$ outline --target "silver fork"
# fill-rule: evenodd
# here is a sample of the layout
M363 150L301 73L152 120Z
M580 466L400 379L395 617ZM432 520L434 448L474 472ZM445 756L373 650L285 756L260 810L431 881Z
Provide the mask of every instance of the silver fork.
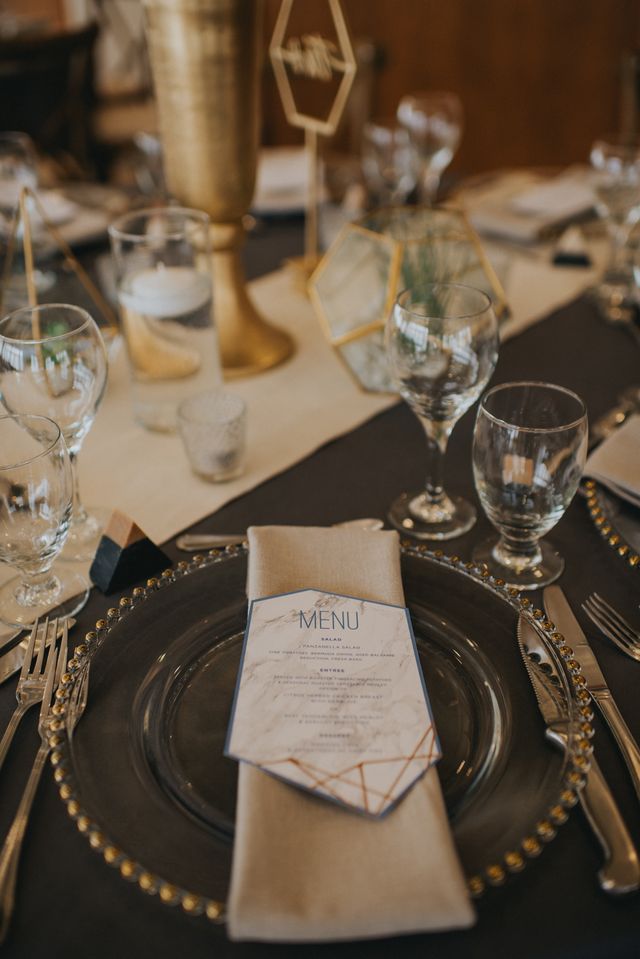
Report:
M1 768L16 730L25 713L33 706L41 702L45 690L46 678L44 667L44 651L50 636L54 640L58 631L58 619L53 621L51 632L48 617L45 621L43 629L39 630L39 619L35 620L31 632L17 686L16 693L18 704L10 719L0 743L0 768ZM34 655L36 639L39 631L42 635L35 660Z
M640 634L622 617L620 613L598 594L593 592L581 606L592 621L611 642L627 655L640 662Z
M30 811L46 759L51 749L49 742L50 724L52 717L52 707L55 702L54 692L64 669L67 659L68 626L65 620L62 629L62 638L58 650L53 642L50 648L45 673L45 689L42 698L38 727L41 743L37 753L17 811L0 853L0 944L5 940L14 906L16 883L20 853Z

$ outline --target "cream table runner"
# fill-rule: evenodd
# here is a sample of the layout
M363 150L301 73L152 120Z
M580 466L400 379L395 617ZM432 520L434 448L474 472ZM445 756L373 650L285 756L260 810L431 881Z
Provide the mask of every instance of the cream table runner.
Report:
M190 470L178 436L149 433L133 421L126 358L121 344L110 366L108 391L78 460L82 497L85 504L119 509L133 519L156 543L163 541L312 453L327 441L348 432L397 401L393 396L368 394L361 390L325 340L309 301L295 285L292 274L282 269L251 284L253 298L265 315L294 335L298 350L288 363L255 377L230 383L228 388L244 398L248 405L248 457L245 475L229 483L214 485L195 477ZM593 280L593 272L554 267L546 262L516 255L507 273L507 290L514 315L503 331L503 339L512 336L571 298Z
M79 457L81 493L84 504L117 508L133 519L158 544L308 455L329 440L347 432L397 401L393 396L368 394L361 391L326 341L305 294L295 288L291 273L280 271L252 283L252 296L263 314L291 333L296 341L296 354L287 363L254 377L229 383L227 388L245 399L248 407L248 465L243 476L226 484L211 484L192 475L179 436L149 433L133 421L127 366L122 344L110 368L107 394Z

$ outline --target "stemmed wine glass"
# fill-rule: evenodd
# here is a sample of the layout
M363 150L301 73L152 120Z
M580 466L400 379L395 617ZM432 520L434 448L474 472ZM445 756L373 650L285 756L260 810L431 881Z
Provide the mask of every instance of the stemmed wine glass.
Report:
M38 413L48 416L59 424L68 447L74 473L74 503L70 530L63 556L67 559L86 560L94 555L105 518L87 512L80 500L75 462L84 439L92 424L106 386L107 360L104 344L97 325L88 313L79 307L65 304L45 304L16 310L0 321L0 400L9 413Z
M583 400L570 390L552 384L535 382L518 382L496 386L483 397L478 411L473 442L473 467L475 484L484 512L501 535L478 546L473 553L474 561L485 564L493 575L520 589L535 589L558 579L564 567L564 561L549 544L538 542L559 520L569 505L578 487L587 454L587 415Z
M73 499L73 477L70 459L60 428L48 417L26 414L0 416L0 560L18 569L20 574L0 586L0 620L13 626L26 626L55 606L57 615L71 615L83 606L88 596L88 583L79 572L68 566L54 574L51 568L67 537L71 519Z
M38 185L37 155L35 145L26 133L16 131L0 132L0 236L3 242L7 242L20 197L21 190L26 187L36 192ZM27 290L24 269L17 256L21 244L17 241L14 255L16 265L10 276L6 278L3 292L6 309L16 308L27 302ZM51 271L44 271L36 267L33 272L33 279L37 293L44 293L55 284L55 274ZM26 205L31 216L34 212L33 202L29 198ZM38 244L38 236L32 236L33 247L37 250Z
M427 438L428 462L426 486L423 492L403 493L392 505L388 519L399 530L421 539L446 540L466 532L475 523L476 511L471 504L459 497L450 498L444 490L443 479L444 458L448 441L454 426L466 410L478 399L494 370L498 353L498 329L496 317L489 297L478 289L454 283L426 283L420 287L406 290L399 295L386 325L386 345L390 369L402 396L421 422Z
M592 177L599 215L606 220L610 239L610 254L609 261L596 292L605 318L612 322L626 322L631 318L624 314L635 308L637 293L634 283L633 268L627 249L630 232L640 219L640 145L623 142L599 140L592 145L590 157L593 173Z
M461 102L456 94L450 92L428 91L406 95L400 100L397 110L398 121L407 129L416 154L421 172L420 179L420 202L431 205L435 204L442 174L451 161L460 141L463 127L463 111Z
M415 158L407 129L393 121L368 121L363 130L362 153L362 170L368 187L379 204L391 204L404 203L416 184L417 174Z

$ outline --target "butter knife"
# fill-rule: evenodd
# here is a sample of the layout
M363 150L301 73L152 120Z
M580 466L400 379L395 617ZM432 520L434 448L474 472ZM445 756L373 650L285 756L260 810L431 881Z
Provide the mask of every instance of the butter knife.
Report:
M4 652L9 648L14 646L14 642L21 634L25 629L21 627L9 632L0 635L0 658Z
M235 545L239 545L247 540L247 531L239 533L199 534L181 534L176 540L176 547L184 551L196 551L205 549L218 548ZM348 527L360 529L379 530L385 525L381 519L368 517L349 520L334 525L340 527Z
M545 588L543 592L543 600L546 613L566 639L581 666L587 689L603 715L617 742L630 774L637 794L640 799L640 749L619 711L595 656L562 591L558 586L553 585Z
M640 864L636 850L614 799L593 755L586 782L578 794L585 815L604 853L604 863L598 874L599 884L604 891L613 894L621 894L637 890L640 885ZM546 726L546 737L564 751L568 748L569 716L565 697L560 694L561 684L556 665L535 629L524 617L520 615L517 632L519 648L542 716ZM531 658L531 653L535 654L536 659Z

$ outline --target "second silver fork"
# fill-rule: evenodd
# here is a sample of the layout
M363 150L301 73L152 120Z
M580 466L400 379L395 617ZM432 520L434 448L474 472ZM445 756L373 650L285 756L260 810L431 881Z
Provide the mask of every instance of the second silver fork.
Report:
M5 940L13 910L19 859L29 815L46 759L51 749L49 741L52 710L55 700L54 692L67 663L67 641L68 627L65 620L62 630L62 639L58 650L52 643L45 672L46 680L38 724L38 731L41 742L13 822L10 828L0 854L0 944Z
M44 655L46 646L57 637L58 627L58 619L54 620L50 627L48 617L41 629L38 618L34 623L31 632L17 686L16 693L18 704L11 717L0 743L0 769L4 761L16 730L25 713L33 706L41 702L45 690L46 680L44 665ZM36 639L40 632L41 636L34 662L34 655L36 651Z
M620 613L597 593L592 593L582 605L582 607L591 620L614 645L627 655L640 663L640 634L624 618Z

